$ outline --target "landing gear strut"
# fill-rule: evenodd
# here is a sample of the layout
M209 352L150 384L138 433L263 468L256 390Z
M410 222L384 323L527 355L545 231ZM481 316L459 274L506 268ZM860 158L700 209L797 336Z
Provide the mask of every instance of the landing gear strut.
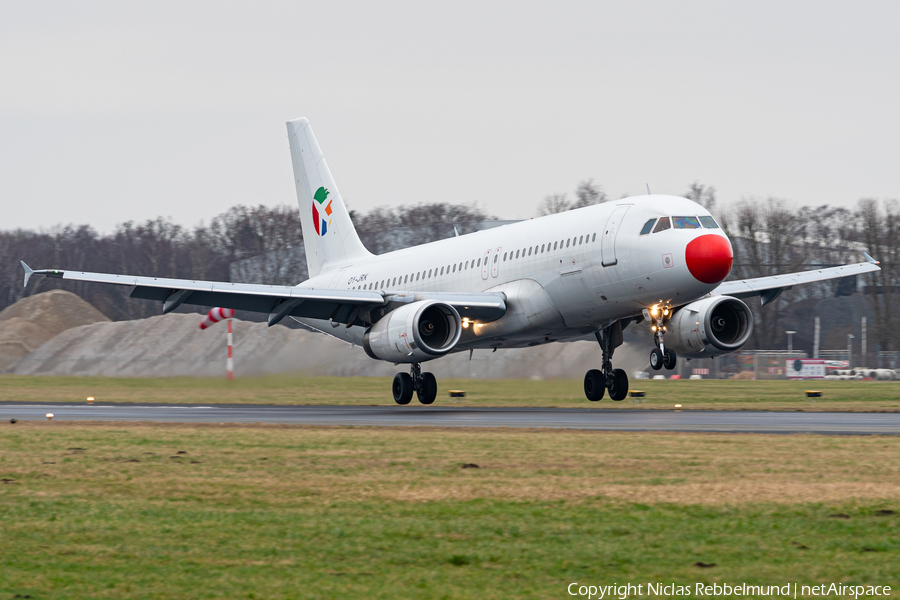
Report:
M624 400L628 392L628 377L623 369L613 369L611 360L613 355L614 349L622 344L622 326L619 321L612 325L599 329L595 334L602 351L602 366L601 370L593 369L587 372L584 381L585 396L591 401L597 401L603 398L604 392L608 389L610 398L615 401Z
M420 363L412 363L410 374L402 373L397 373L393 379L392 388L393 397L396 403L402 405L409 404L415 391L420 404L428 405L433 403L437 395L437 382L433 374L427 372L422 374Z
M674 370L677 358L675 352L665 347L663 335L666 331L665 324L671 313L671 309L654 307L648 312L653 322L651 328L654 333L654 342L656 346L651 352L650 357L650 367L654 370L658 370L663 367L667 370Z

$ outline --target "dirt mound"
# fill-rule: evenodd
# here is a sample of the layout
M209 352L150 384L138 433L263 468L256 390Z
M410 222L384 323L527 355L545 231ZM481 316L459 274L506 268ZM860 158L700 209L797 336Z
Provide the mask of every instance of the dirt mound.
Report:
M75 294L61 290L54 290L24 298L0 312L0 371L10 367L27 354L37 349L46 342L64 331L92 323L110 321L101 312Z
M203 315L189 314L171 314L137 321L95 323L63 332L18 362L12 372L22 374L91 375L126 377L186 376L219 376L225 373L225 324L220 324L202 332L198 327ZM279 326L268 328L266 324L234 320L235 371L238 377L283 372L300 372L313 375L366 376L389 376L408 368L370 359L360 348L321 334ZM438 377L511 378L582 378L587 370L600 365L600 351L596 342L572 342L522 349L502 350L495 353L485 350L476 350L471 362L467 351L429 362L426 368ZM616 364L630 372L647 367L646 352L631 350L627 344L616 351Z

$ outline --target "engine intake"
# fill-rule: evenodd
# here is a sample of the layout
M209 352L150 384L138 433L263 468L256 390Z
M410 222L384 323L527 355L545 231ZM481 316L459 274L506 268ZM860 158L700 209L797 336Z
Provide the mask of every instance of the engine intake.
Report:
M394 310L375 323L363 336L363 346L367 354L372 358L399 363L422 362L440 357L452 350L460 339L462 328L461 318L455 308L451 305L433 300L426 300L411 303Z
M719 356L739 349L747 342L753 330L753 316L746 304L740 300L729 296L715 296L686 305L675 312L668 324L665 339L666 346L685 358L703 358Z

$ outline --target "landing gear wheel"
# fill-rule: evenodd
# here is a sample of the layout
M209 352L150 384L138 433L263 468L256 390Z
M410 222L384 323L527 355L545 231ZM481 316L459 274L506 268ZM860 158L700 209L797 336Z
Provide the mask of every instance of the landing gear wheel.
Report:
M659 348L654 348L650 354L650 367L654 370L660 370L664 363L664 356Z
M628 378L626 372L621 369L614 369L611 374L608 384L610 398L615 401L620 401L626 398L628 391Z
M400 405L406 405L410 403L413 393L413 381L410 375L405 373L397 373L393 379L392 388L393 397L396 403Z
M605 383L603 374L600 370L592 369L587 372L584 379L584 389L587 399L591 401L598 401L603 398L605 391Z
M676 365L676 353L669 349L666 349L663 358L663 365L666 370L673 370ZM658 352L658 348L656 351Z
M422 373L419 388L416 393L420 403L424 405L430 405L435 401L437 394L437 384L436 379L432 373Z

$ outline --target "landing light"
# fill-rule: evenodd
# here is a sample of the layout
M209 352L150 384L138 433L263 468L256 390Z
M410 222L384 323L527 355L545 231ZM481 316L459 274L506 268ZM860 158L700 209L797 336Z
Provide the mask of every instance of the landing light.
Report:
M466 317L462 320L462 324L463 328L468 328L469 326L469 321Z
M658 310L655 306L651 308L650 313L651 315L655 317L658 313Z

